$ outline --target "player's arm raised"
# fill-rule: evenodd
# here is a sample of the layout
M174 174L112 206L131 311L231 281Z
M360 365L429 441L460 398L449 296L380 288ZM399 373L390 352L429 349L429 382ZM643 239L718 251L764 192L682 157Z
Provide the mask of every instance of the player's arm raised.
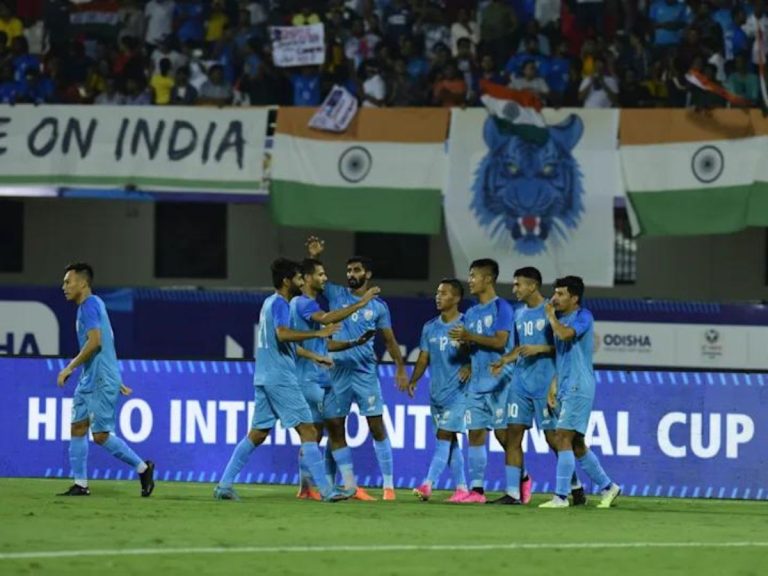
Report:
M429 352L421 350L418 357L413 371L407 386L408 395L412 398L414 395L418 382L426 371L429 363ZM401 391L407 391L402 388Z
M88 330L85 344L76 357L71 360L65 368L60 371L57 378L57 382L58 386L63 386L66 381L77 368L92 358L101 348L101 331L98 327Z
M545 303L545 312L553 331L555 337L564 341L569 341L576 337L577 333L574 328L564 325L560 322L556 316L554 308L551 303Z
M323 324L328 324L340 322L364 307L374 298L380 293L380 288L376 287L370 287L365 293L359 301L348 306L327 312L323 311L314 312L311 317L313 321Z
M327 338L331 336L340 329L340 325L336 324L329 324L321 329L314 331L300 331L289 328L285 326L278 326L276 329L277 338L279 342L302 342L302 341L314 338Z
M367 330L357 340L342 341L329 340L327 344L329 351L334 352L343 351L358 346L362 345L369 341L376 334L376 330Z

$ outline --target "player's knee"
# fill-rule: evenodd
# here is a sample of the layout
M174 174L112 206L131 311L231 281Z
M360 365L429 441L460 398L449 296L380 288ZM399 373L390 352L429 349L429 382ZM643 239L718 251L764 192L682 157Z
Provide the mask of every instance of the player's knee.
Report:
M506 429L497 429L493 431L497 440L502 447L506 447L508 439L508 437Z
M470 445L476 446L485 444L486 434L486 430L470 430L468 434Z
M377 416L375 417L369 417L368 422L369 428L374 439L378 441L382 441L386 439L387 435L382 416Z
M107 441L109 437L109 433L107 432L99 432L93 434L93 439L96 444L101 445L105 444Z
M522 444L523 437L525 432L525 428L521 426L512 426L507 429L507 440L511 445L518 446Z
M76 422L71 424L71 436L76 437L86 436L89 426L87 419L86 421Z
M437 434L437 439L443 441L448 441L457 442L456 434L454 432L450 432L442 429L438 429Z
M249 440L256 446L261 445L265 440L269 434L269 430L265 430L251 429L248 434Z

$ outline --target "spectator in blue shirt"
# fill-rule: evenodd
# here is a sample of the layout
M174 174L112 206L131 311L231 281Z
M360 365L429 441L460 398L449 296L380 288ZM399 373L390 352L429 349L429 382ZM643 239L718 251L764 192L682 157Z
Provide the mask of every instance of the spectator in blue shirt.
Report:
M42 76L38 69L29 69L24 79L18 83L19 91L17 95L16 102L20 102L36 104L49 103L53 102L54 98L55 89L53 81L46 76Z
M531 60L535 62L538 70L546 69L549 65L549 58L542 55L539 51L539 46L538 37L527 37L525 41L525 50L518 53L510 57L505 67L505 72L510 76L518 76L522 75L522 70L525 63Z
M37 56L29 54L29 50L28 43L25 37L21 36L14 39L12 46L13 57L12 62L14 70L14 78L16 82L20 82L24 80L28 70L40 70L41 62Z
M654 31L654 38L653 43L656 48L663 49L672 45L678 45L682 39L682 32L690 18L689 11L686 4L677 0L655 0L651 6L649 16Z
M301 73L292 75L291 79L293 86L293 106L299 106L312 107L319 106L322 102L320 80L320 75L314 67L307 66L302 68Z
M567 42L563 41L558 44L556 54L545 62L539 70L540 74L545 80L551 91L550 100L554 106L559 104L562 100L567 88L570 76L571 58L568 53L568 46Z
M204 38L204 8L201 0L176 0L174 16L178 27L176 34L181 43L189 41L202 42Z

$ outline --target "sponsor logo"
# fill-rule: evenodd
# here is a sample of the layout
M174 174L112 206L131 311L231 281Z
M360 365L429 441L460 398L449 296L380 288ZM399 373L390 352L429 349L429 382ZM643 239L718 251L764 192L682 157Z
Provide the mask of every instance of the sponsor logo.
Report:
M650 353L654 350L651 335L642 333L632 334L619 334L615 333L601 334L595 333L595 351L601 348L606 352L625 352Z
M368 309L364 309L363 316L366 321L371 321L373 318L374 314L373 310Z
M710 328L705 330L702 336L701 353L702 357L711 360L719 358L724 354L724 338L722 333L718 330L714 328Z
M3 321L0 325L0 355L56 355L60 354L59 343L59 322L54 312L44 303L33 301L0 301L0 317Z
M486 328L490 328L493 323L493 317L490 315L486 315L484 318L484 324Z
M540 331L544 329L546 325L546 320L544 319L538 319L535 324L536 330Z

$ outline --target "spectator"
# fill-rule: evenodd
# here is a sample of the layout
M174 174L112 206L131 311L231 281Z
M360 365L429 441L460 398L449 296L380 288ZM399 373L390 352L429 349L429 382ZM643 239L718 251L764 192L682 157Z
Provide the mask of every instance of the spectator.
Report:
M593 39L587 39L582 46L580 55L582 66L581 73L583 77L591 76L594 70L594 64L595 58L598 53L596 44Z
M17 94L16 102L21 103L30 103L36 105L46 103L50 103L54 101L55 88L51 79L46 76L41 75L39 69L31 68L26 71L24 79L19 84L19 90Z
M199 92L199 103L212 105L223 106L230 104L232 102L233 94L232 86L227 83L224 76L224 70L222 66L218 64L214 64L209 71L209 78L202 86Z
M15 104L19 90L19 85L14 79L14 73L12 65L10 62L6 62L0 69L0 104Z
M522 74L519 76L513 76L509 82L509 87L518 90L523 90L532 92L541 98L542 101L546 101L550 91L546 81L539 76L537 64L535 60L527 60L522 67Z
M165 59L169 60L171 67L171 73L175 73L178 68L188 63L188 57L179 52L172 47L172 42L171 37L165 37L160 40L158 45L152 53L150 57L151 63L151 71L153 72L159 69L159 64L161 60Z
M145 74L146 66L144 56L139 43L136 38L126 37L122 39L121 50L117 57L115 58L112 71L114 75L126 80L130 78L136 81L137 84L143 84L146 78ZM76 47L80 47L80 44L75 44Z
M715 108L725 108L726 102L720 95L710 91L702 89L696 86L690 85L690 105L696 109L707 110ZM703 64L703 73L707 81L713 84L717 85L716 74L716 67L711 64ZM697 59L697 67L701 61Z
M23 35L24 28L21 20L12 14L5 2L6 1L0 1L0 32L3 32L6 36L6 44L10 47L15 39Z
M422 56L421 51L416 49L417 48L413 38L409 37L402 37L400 45L400 54L405 59L408 72L411 77L418 81L427 76L430 70L430 64L428 60Z
M364 23L361 19L355 19L351 25L351 35L346 41L344 49L346 58L352 61L354 67L357 68L365 61L373 57L374 51L376 46L379 42L380 38L374 34L369 34L365 32Z
M702 44L707 48L714 51L722 50L723 44L723 32L721 26L713 20L709 3L705 0L701 0L696 10L695 16L690 26L696 30Z
M176 76L174 84L171 90L170 101L171 105L193 105L197 103L198 97L198 92L196 88L190 84L190 69L186 66L181 66L176 72Z
M117 90L117 81L112 77L106 78L104 91L97 95L94 101L95 105L125 105L125 96Z
M144 85L134 78L129 77L125 81L125 85L124 104L127 105L137 106L142 105L150 105L152 101L151 95Z
M605 67L605 59L601 56L594 58L594 69L592 75L583 78L579 90L579 98L585 108L609 108L614 106L617 102L619 87L615 78L607 73Z
M513 11L501 0L492 0L481 13L480 32L480 38L484 50L492 54L496 62L506 62L513 47L516 46L519 33L517 19Z
M525 63L529 61L534 61L538 68L545 69L549 66L549 59L539 52L539 43L537 38L534 36L525 38L525 50L519 52L511 57L508 61L505 67L505 71L510 77L522 75L522 69Z
M667 105L671 107L684 107L687 105L688 97L687 83L684 76L687 70L680 69L674 51L670 50L666 57L665 67L663 77L666 84L669 99Z
M536 20L533 19L526 22L523 33L523 37L518 46L518 52L522 51L526 49L526 40L536 38L538 46L538 53L548 57L551 53L551 49L550 42L546 35L542 34L539 24Z
M650 76L643 84L646 88L652 100L653 106L662 106L668 103L669 95L666 83L664 80L664 64L660 61L656 61L651 65Z
M496 65L492 55L490 54L486 54L481 58L480 65L480 72L478 80L478 84L483 81L485 81L500 85L505 84L505 78Z
M151 78L149 84L152 91L154 105L168 105L171 101L171 93L174 86L174 80L172 72L172 64L169 58L163 58L160 61L157 69Z
M260 2L256 1L253 1L248 3L246 8L250 14L250 25L257 27L267 22L268 16L267 12Z
M257 70L244 74L240 82L240 92L245 95L249 103L254 106L265 105L291 105L293 100L291 82L285 75L275 68L271 55L269 45L265 45L261 55L261 63Z
M121 23L121 27L118 36L118 41L126 36L141 38L145 38L145 17L144 12L140 9L136 0L125 0L117 14Z
M411 33L412 21L413 17L410 9L407 5L404 0L392 0L391 4L385 8L383 18L385 34L385 38L395 46L399 44L400 38Z
M562 6L561 0L536 0L535 4L534 17L541 27L550 33L559 32L560 28L559 24Z
M475 100L475 96L478 91L476 80L478 72L476 60L472 50L472 45L471 38L464 37L459 40L459 49L455 59L458 70L462 76L467 87L467 103L471 102Z
M234 35L234 41L238 51L242 52L246 50L249 42L253 38L258 40L262 40L263 36L258 26L251 23L251 13L245 9L241 9L239 13L238 23L233 33Z
M27 40L30 53L35 55L40 56L48 52L47 34L42 20L37 20L27 25L24 30L24 36Z
M447 107L454 107L465 106L467 102L466 97L468 88L464 80L460 74L454 61L449 60L444 67L444 75L435 83L433 91L433 101L436 106Z
M465 38L469 39L472 53L474 54L479 43L479 31L476 22L470 20L469 11L465 8L459 8L457 15L457 21L452 24L450 31L450 43L453 55L456 56L458 53L458 44L459 40Z
M699 57L703 58L705 54L704 49L699 39L698 32L695 28L688 28L685 34L685 38L677 50L679 66L682 71L686 71L691 68L693 61Z
M7 37L4 32L0 32L0 67L4 66L7 62L10 64L13 58L13 54L9 47L7 43Z
M428 78L433 85L444 73L444 68L450 60L450 51L447 45L441 44L435 47L435 53L431 63Z
M682 31L686 26L689 16L689 11L687 5L676 0L655 0L651 5L649 17L654 33L654 38L653 43L657 57L669 47L679 45L682 39Z
M48 42L50 46L50 50L55 53L59 53L69 42L70 18L70 4L68 0L48 0L44 3L43 18L43 23L48 35Z
M404 107L417 106L423 104L422 90L419 81L415 79L408 73L406 61L401 57L394 60L394 71L390 83L390 89L387 98L387 106Z
M294 15L291 20L291 24L294 26L303 26L321 23L320 16L314 11L310 5L305 3L302 7L300 12Z
M300 73L296 73L291 76L291 80L293 85L293 106L307 106L312 107L320 105L322 101L321 94L320 75L315 67L303 66Z
M733 26L724 30L724 45L727 60L732 60L737 54L747 54L751 48L751 44L748 37L743 28L746 23L746 15L742 7L735 7L732 12Z
M367 107L380 107L386 104L387 91L385 82L381 75L378 63L374 60L368 60L364 65L364 75L365 79L362 84L361 91L361 96L362 106Z
M21 82L26 78L28 70L39 70L41 65L40 59L36 56L29 54L27 39L23 36L16 36L12 43L12 55L13 53L12 63L14 71L14 78L16 82Z
M177 28L176 35L180 42L193 42L197 44L201 43L205 37L204 22L204 8L201 0L176 0L174 14L174 18L177 24Z
M424 37L424 44L425 54L428 58L433 56L435 47L439 44L450 45L451 39L450 29L444 24L444 15L440 10L429 9L422 12L419 19L413 27L413 33Z
M210 44L220 41L224 35L224 30L229 24L229 19L224 10L223 4L223 0L213 0L211 7L211 12L208 18L205 22L205 41Z
M759 80L757 75L749 70L746 59L744 55L737 55L733 62L733 71L728 77L726 88L736 95L746 99L753 105L758 104L759 92Z
M756 65L760 62L760 53L757 32L759 27L763 40L763 57L765 58L768 53L768 41L765 40L768 38L768 15L766 15L762 0L756 0L754 3L754 11L746 20L742 28L746 36L752 43L752 63Z
M618 103L621 108L637 108L648 107L651 103L651 96L646 86L639 82L636 71L632 68L624 68L620 91L618 97Z
M171 0L149 0L144 9L145 23L145 41L150 49L172 34L173 32L173 21L175 10L175 3Z
M649 51L643 44L641 36L634 32L629 35L628 40L622 48L618 57L618 66L623 69L630 68L634 70L638 78L645 78L648 72L651 56Z
M539 72L545 80L550 90L550 100L553 105L559 105L563 102L563 98L570 78L571 59L568 53L568 43L562 40L557 46L556 53L546 62L539 68Z

